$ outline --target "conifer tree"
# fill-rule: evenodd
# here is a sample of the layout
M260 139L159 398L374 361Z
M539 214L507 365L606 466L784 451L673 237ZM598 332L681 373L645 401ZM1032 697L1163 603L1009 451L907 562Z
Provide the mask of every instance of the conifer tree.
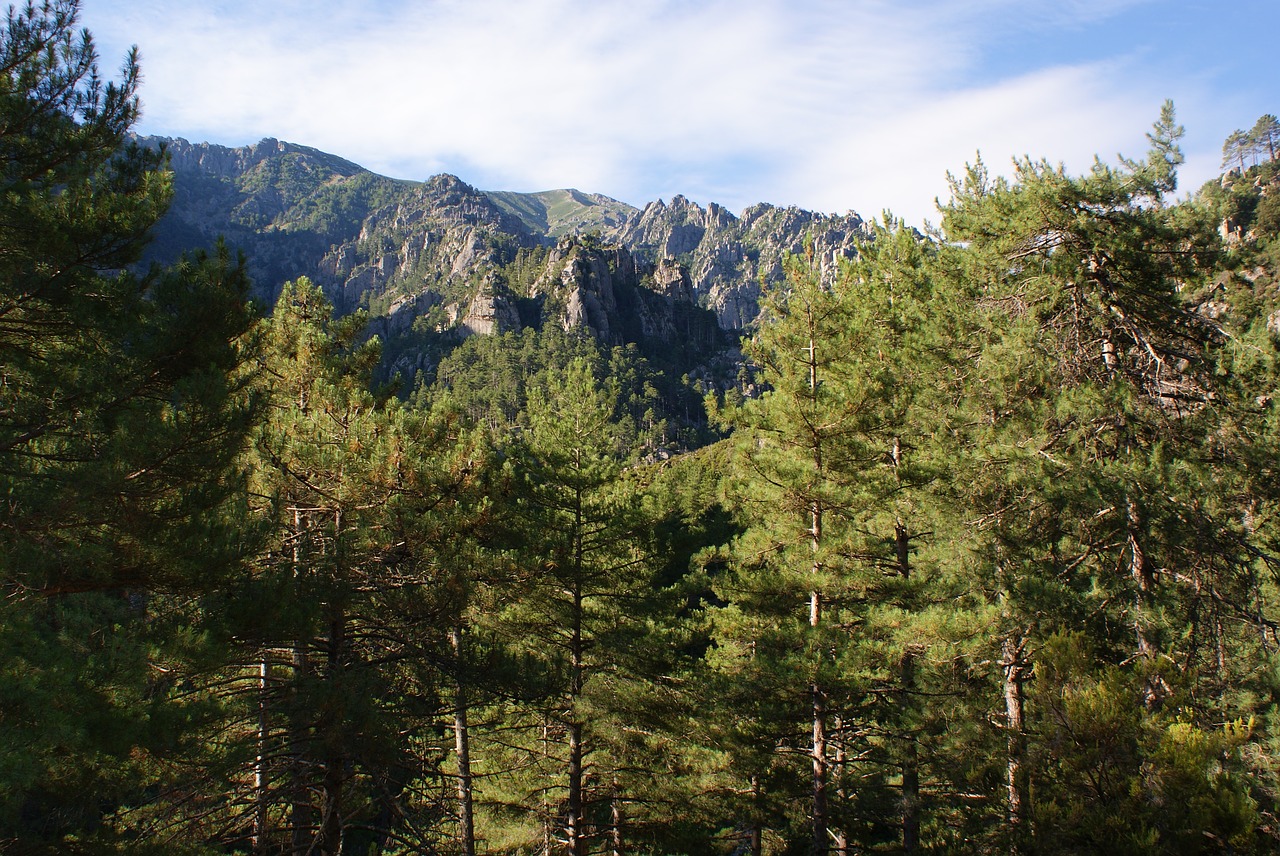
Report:
M1250 135L1240 129L1229 134L1223 145L1221 166L1225 169L1236 168L1242 173L1245 169L1245 159L1253 154Z
M522 805L532 825L524 832L543 847L586 854L612 824L605 818L621 806L599 731L615 685L626 676L626 649L619 640L633 638L646 612L654 566L650 541L652 518L642 505L643 487L624 466L631 459L636 430L619 412L616 391L598 380L591 362L575 357L563 369L551 368L530 386L526 430L510 452L519 487L508 510L520 531L521 595L499 618L496 626L530 664L529 677L541 676L541 702L524 710L523 749L503 764L506 770L484 799L492 807L504 791L504 802ZM501 814L488 810L488 835L518 835L501 829ZM502 740L510 746L517 739L509 734Z
M225 773L234 798L217 817L221 830L207 818L189 817L187 831L215 841L246 841L259 853L282 848L332 854L386 843L390 836L420 843L454 837L442 828L447 807L417 799L443 778L433 736L446 713L440 694L453 598L443 544L466 525L453 514L478 464L466 433L447 415L412 411L368 386L379 355L377 339L361 341L362 315L336 319L320 290L304 279L285 285L273 316L263 324L260 383L269 411L254 440L253 512L272 532L270 548L255 560L255 572L230 599L229 633L240 645L241 666L223 679L240 687L221 732L229 757L243 759Z
M1264 153L1269 161L1275 160L1277 145L1280 145L1280 119L1271 114L1264 114L1257 121L1248 134L1256 149L1259 159Z
M896 836L909 853L920 847L921 811L918 692L928 672L927 639L939 626L936 614L923 622L920 592L942 580L936 569L916 565L927 536L936 529L936 502L928 495L939 453L936 435L947 389L945 336L928 316L932 288L925 248L913 233L891 221L829 287L795 259L787 287L767 304L776 316L756 336L749 352L760 367L766 393L730 411L738 451L736 499L748 529L732 548L734 572L716 586L727 605L716 618L717 663L750 685L799 674L809 675L810 849L819 853ZM797 739L775 722L776 743ZM776 690L793 705L798 690ZM766 771L758 768L747 775L758 782ZM798 609L802 591L808 609Z
M797 259L792 259L786 290L772 296L765 309L773 315L752 342L751 357L761 368L768 393L730 413L741 448L743 489L739 495L749 527L735 547L737 573L717 588L729 607L721 612L715 636L722 669L735 670L747 684L766 681L761 669L788 675L777 695L786 703L781 722L761 724L779 740L807 746L811 852L826 853L831 836L831 749L828 736L833 715L851 719L853 702L835 680L835 653L844 647L832 636L831 623L849 620L833 611L856 586L837 546L846 539L839 512L849 507L847 486L831 463L844 453L844 440L856 430L859 402L846 400L835 367L843 368L845 356L857 350L850 338L845 304ZM758 780L766 770L746 770L747 777ZM789 686L792 675L806 682L807 686ZM797 731L806 722L808 739Z
M1210 603L1238 589L1246 566L1243 544L1214 510L1215 476L1202 462L1198 434L1213 411L1213 379L1203 357L1216 331L1182 301L1214 260L1213 234L1199 219L1165 205L1181 159L1171 105L1166 105L1152 133L1149 157L1074 178L1047 164L1020 161L1014 183L991 178L979 163L956 185L942 225L948 239L965 245L961 263L981 314L968 447L981 451L972 477L975 512L991 536L985 553L988 587L1002 603L1004 652L992 656L1006 668L1009 818L1015 841L1026 843L1034 819L1036 848L1169 846L1171 815L1150 814L1130 799L1164 774L1157 746L1185 738L1167 712L1178 709L1198 738L1210 734L1216 723L1194 700L1202 642L1215 631L1203 619ZM1204 774L1198 782L1205 799L1231 802L1235 783ZM1247 815L1225 809L1210 834L1232 837ZM1024 701L1025 686L1034 673L1034 693Z
M127 143L126 134L137 115L137 63L131 54L116 84L100 78L92 39L77 29L78 4L70 0L10 7L0 29L0 359L5 381L0 419L0 489L7 499L0 523L0 671L9 676L0 701L0 847L36 852L111 846L121 832L117 816L165 786L165 763L190 734L176 678L205 618L197 598L234 572L248 544L239 537L233 505L242 482L236 463L254 412L237 370L245 355L238 341L250 324L245 272L224 253L194 255L173 269L128 273L169 199L169 179L159 156Z

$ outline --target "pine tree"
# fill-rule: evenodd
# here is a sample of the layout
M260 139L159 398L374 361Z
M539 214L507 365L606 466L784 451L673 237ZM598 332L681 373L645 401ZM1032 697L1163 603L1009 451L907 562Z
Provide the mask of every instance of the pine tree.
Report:
M1267 160L1272 161L1276 159L1276 149L1280 141L1280 119L1271 114L1264 114L1257 121L1249 133L1250 138L1256 148L1258 157L1265 153Z
M597 380L592 363L575 357L563 369L551 368L530 386L526 430L510 451L518 488L508 511L520 534L521 596L497 619L497 628L529 663L531 695L541 701L517 710L525 722L501 739L504 744L523 746L503 765L504 775L490 786L483 800L493 807L504 792L503 803L523 806L529 846L558 847L575 854L585 854L610 825L603 817L621 806L599 732L615 686L626 674L623 639L631 638L646 612L654 566L650 542L652 519L643 506L643 487L623 466L632 459L635 430L618 411L617 391ZM521 835L490 808L485 824L489 837Z
M1216 476L1201 458L1200 433L1213 412L1213 379L1203 356L1217 333L1182 301L1215 259L1213 233L1196 217L1165 205L1181 158L1170 104L1150 135L1152 147L1146 161L1124 161L1118 169L1098 163L1089 175L1076 179L1044 163L1020 162L1014 183L990 178L979 163L956 185L942 225L948 239L966 247L961 261L982 318L972 388L969 448L981 450L973 472L974 511L987 529L986 584L1002 604L1003 651L992 656L1004 665L1009 755L1009 818L1015 838L1025 840L1027 820L1035 819L1035 847L1107 846L1119 849L1167 846L1177 835L1160 829L1169 822L1130 801L1141 781L1162 775L1153 747L1177 733L1166 712L1179 709L1201 736L1214 726L1195 685L1211 603L1237 589L1246 565L1243 544L1215 512ZM1213 834L1232 835L1241 815L1223 814ZM1234 784L1205 778L1200 785L1216 799ZM1024 709L1024 690L1033 673L1037 679Z
M1241 130L1236 130L1227 137L1223 145L1221 166L1225 169L1236 168L1242 173L1245 169L1245 159L1252 154L1252 147L1249 134Z
M948 388L946 335L930 316L932 283L925 248L911 231L891 222L829 288L795 259L787 288L767 304L775 316L756 336L749 352L760 367L765 394L730 411L738 451L736 499L747 528L732 550L734 572L717 583L717 592L728 604L716 618L717 664L752 689L800 674L809 675L810 849L819 853L896 837L909 853L920 846L922 815L920 742L924 720L916 700L929 675L929 639L946 621L925 607L922 592L946 579L932 559L920 565L937 522L937 504L930 494ZM758 722L776 733L771 742L790 743L794 724ZM758 761L743 777L757 783L772 775ZM799 690L784 684L772 691L794 706ZM781 714L758 709L749 719Z
M6 498L0 533L4 593L0 626L0 671L13 676L3 690L0 840L29 851L69 852L79 841L109 847L119 831L115 816L165 786L165 763L188 736L188 712L174 680L191 641L206 618L197 599L235 571L247 546L236 525L235 501L243 482L236 463L254 412L238 368L244 358L240 338L250 324L244 270L221 252L141 275L127 272L169 199L169 180L159 157L127 144L126 133L137 116L137 64L131 54L117 84L102 81L91 37L75 30L79 4L67 1L10 8L0 35L0 345L5 388L0 416L0 487Z
M448 712L438 698L448 676L437 664L447 661L449 616L456 610L445 546L465 525L454 513L477 465L467 434L446 414L413 411L368 386L379 357L378 341L362 339L362 315L333 320L331 304L305 279L285 285L272 318L263 323L260 386L269 408L253 444L253 513L272 534L268 550L254 559L255 572L228 597L228 630L243 659L217 683L236 688L224 700L226 718L217 729L229 761L224 786L232 795L217 814L179 816L187 835L225 843L247 843L258 853L288 847L327 854L386 844L390 836L424 845L453 835L443 829L447 806L416 798L444 780L434 736Z

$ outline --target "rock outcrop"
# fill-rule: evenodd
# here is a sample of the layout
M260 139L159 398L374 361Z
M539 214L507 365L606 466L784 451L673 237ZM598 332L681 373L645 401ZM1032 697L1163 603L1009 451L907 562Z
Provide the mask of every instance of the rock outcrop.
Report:
M740 218L713 202L705 209L678 195L668 204L660 200L650 204L633 220L605 237L632 248L640 259L657 263L677 261L687 267L695 300L715 312L722 329L739 331L751 325L757 317L761 282L776 283L783 279L783 258L787 253L802 254L808 246L825 271L834 272L836 258L853 255L855 244L870 235L866 224L855 214L832 216L762 204L746 209Z
M603 196L571 190L527 194L479 191L453 175L438 175L420 183L377 176L350 162L313 149L271 139L238 149L147 137L144 145L167 147L175 175L175 204L157 228L151 257L166 262L190 247L209 247L220 237L245 254L261 300L272 301L284 280L306 275L319 284L342 313L364 306L386 331L426 326L439 332L455 329L459 335L488 334L548 320L566 327L583 327L608 343L689 333L695 308L710 310L721 329L737 334L757 318L761 284L781 281L786 253L810 253L826 272L868 232L856 213L836 216L759 204L736 216L714 202L705 208L681 196L637 209ZM536 252L541 269L513 284L504 272L520 253Z

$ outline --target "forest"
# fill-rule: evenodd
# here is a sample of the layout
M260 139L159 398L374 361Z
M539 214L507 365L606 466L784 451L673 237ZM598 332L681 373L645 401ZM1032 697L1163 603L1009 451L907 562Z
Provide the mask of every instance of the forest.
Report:
M1176 201L1181 129L1168 102L1149 132L1149 152L1074 175L1048 162L1020 159L1009 179L976 162L952 177L938 227L926 235L885 213L856 255L825 278L812 255L796 254L745 340L740 384L691 404L666 395L670 379L639 352L552 327L468 338L418 382L380 381L381 345L360 311L342 317L305 277L284 284L274 308L254 305L244 261L224 246L193 248L174 265L136 265L173 192L163 153L129 142L138 113L138 61L105 80L74 0L11 8L0 33L0 852L28 854L614 854L1263 854L1280 848L1280 293L1280 123L1270 115L1226 141L1222 178Z

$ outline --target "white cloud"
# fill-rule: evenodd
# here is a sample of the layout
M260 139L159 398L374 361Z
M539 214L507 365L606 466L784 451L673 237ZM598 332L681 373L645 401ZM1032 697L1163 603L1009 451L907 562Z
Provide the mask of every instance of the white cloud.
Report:
M823 210L837 210L844 200L858 200L864 217L879 216L884 207L916 224L927 218L937 221L934 199L948 200L946 173L958 174L980 154L992 173L1012 174L1012 158L1026 156L1064 163L1075 172L1088 169L1096 153L1145 150L1143 133L1159 110L1148 98L1108 94L1103 85L1111 70L1109 66L1052 69L985 87L934 95L906 105L890 114L859 116L784 180L811 205Z
M982 0L902 4L877 0L447 0L375 3L236 0L178 5L155 0L85 0L85 22L98 36L110 68L129 43L138 42L144 58L143 130L238 145L269 135L320 148L389 174L419 179L446 169L481 187L528 190L567 186L607 193L637 204L678 193L739 208L755 200L875 214L885 205L914 221L932 215L933 197L945 193L945 172L961 169L979 148L994 167L1023 152L1086 169L1093 153L1142 152L1144 132L1165 95L1191 98L1212 114L1205 69L1188 69L1188 83L1168 78L1136 31L1121 55L1062 60L1127 13L1154 0ZM1197 139L1196 165L1205 163L1210 143ZM1053 43L1056 58L1038 56L1037 47Z

